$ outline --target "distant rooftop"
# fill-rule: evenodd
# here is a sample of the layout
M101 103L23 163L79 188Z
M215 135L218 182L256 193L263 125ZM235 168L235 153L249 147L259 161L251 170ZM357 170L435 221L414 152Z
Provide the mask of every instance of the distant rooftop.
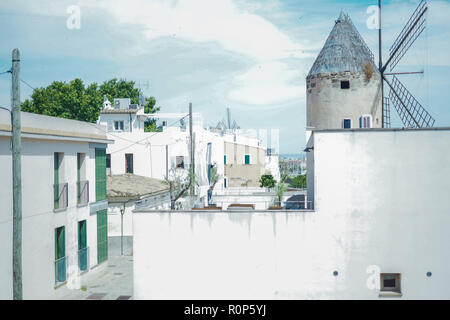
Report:
M101 114L133 114L137 113L139 109L103 109L101 112Z
M49 116L25 112L21 112L21 125L22 135L30 134L37 137L46 135L84 139L95 140L102 140L102 142L111 141L106 138L105 128L97 124L74 120ZM11 121L10 114L5 111L0 111L0 132L6 133L9 135L11 131Z
M107 176L107 193L108 199L128 198L133 199L139 199L144 196L157 193L163 192L168 190L169 188L168 184L162 180L131 174L128 173L126 174Z
M379 72L374 63L374 58L372 53L353 24L349 16L342 11L336 22L322 49L315 61L307 77L314 75L344 72L346 71L353 72L363 72L363 66L369 62L375 72Z

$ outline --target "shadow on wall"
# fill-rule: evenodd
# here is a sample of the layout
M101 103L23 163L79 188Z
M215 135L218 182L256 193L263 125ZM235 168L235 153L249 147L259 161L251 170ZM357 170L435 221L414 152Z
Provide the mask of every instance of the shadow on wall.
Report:
M121 237L119 236L115 236L111 237L108 237L108 255L111 256L120 256L121 254ZM123 239L123 255L132 256L133 254L133 237L131 236L124 236Z

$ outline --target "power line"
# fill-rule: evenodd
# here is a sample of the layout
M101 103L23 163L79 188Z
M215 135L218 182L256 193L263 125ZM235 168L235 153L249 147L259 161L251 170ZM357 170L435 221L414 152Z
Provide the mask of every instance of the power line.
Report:
M143 141L147 140L159 133L160 132L155 132L155 133L147 137L137 141L125 147L120 149L110 153L112 154L117 153L129 148L130 147L136 144L138 144ZM170 124L167 126L172 126L174 124L187 117L189 116L187 115Z
M20 79L21 81L22 82L32 89L32 90L36 90L36 89L32 87L32 86L22 79Z
M8 73L12 73L11 70L7 70L9 71L1 72L0 75Z

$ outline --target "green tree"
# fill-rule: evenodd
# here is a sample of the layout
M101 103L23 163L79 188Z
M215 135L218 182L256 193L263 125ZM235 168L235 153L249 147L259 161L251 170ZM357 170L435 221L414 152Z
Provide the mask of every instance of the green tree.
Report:
M291 186L295 188L305 188L307 187L306 182L306 175L299 175L293 178L292 179Z
M280 182L276 184L275 189L276 194L278 199L278 206L282 206L281 205L282 198L284 194L287 190L287 188L286 184L282 181L280 181Z
M259 181L260 183L260 187L272 188L275 187L276 182L272 175L267 173L262 175Z
M90 122L94 123L97 121L103 102L104 94L111 102L116 98L130 98L132 103L139 104L140 89L135 87L135 82L131 81L112 79L103 83L99 86L96 82L86 86L81 79L77 78L69 82L56 81L44 88L38 88L33 91L31 98L24 101L22 105L22 111L58 117ZM160 108L154 108L156 101L154 97L145 98L145 103L144 108L147 113L159 112ZM149 120L148 130L156 129L156 124L150 124L153 120Z
M209 186L208 193L208 205L210 205L213 192L215 186L220 179L221 177L218 173L216 165L214 164L211 169L210 172Z
M150 98L145 98L144 111L144 113L150 114L153 113L160 111L160 107L155 108L156 100L154 97L148 97ZM144 131L147 132L154 132L158 130L156 124L156 120L154 119L147 119L144 124Z

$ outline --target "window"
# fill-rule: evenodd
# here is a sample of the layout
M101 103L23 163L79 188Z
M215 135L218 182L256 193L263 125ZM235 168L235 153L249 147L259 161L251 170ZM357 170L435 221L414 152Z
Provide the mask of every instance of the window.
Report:
M185 168L184 160L184 156L176 156L176 168L183 169Z
M227 178L224 178L223 183L224 188L227 188L227 182L228 182Z
M244 157L244 164L248 165L251 164L251 159L249 154L245 154Z
M110 170L111 166L111 154L106 154L106 166L107 170L109 168Z
M341 89L349 89L350 87L350 81L348 80L343 80L339 83L341 84Z
M352 126L352 120L350 119L344 119L342 125L343 128L346 129L350 129Z
M95 151L95 177L96 181L95 185L96 195L96 201L106 200L106 149L96 148Z
M87 235L86 220L83 220L78 222L78 264L80 271L83 271L88 269L88 256L87 239Z
M66 267L65 244L65 227L63 226L55 229L55 284L67 281L66 280L67 275L66 271Z
M380 276L380 293L387 292L401 293L401 275L398 273L381 273Z
M85 153L77 153L77 204L79 205L83 205L88 203L89 201L89 184L86 178L85 157Z
M114 121L114 129L117 131L123 131L124 129L124 121Z
M372 116L370 115L362 115L359 120L360 128L371 128L372 126Z
M125 165L126 173L133 173L133 154L125 154Z
M108 236L107 209L97 211L97 262L98 264L102 262L107 260L108 256Z
M227 162L227 155L224 155L224 163L226 166Z
M62 209L67 208L68 204L68 183L65 183L63 164L64 153L55 152L54 155L54 209Z

